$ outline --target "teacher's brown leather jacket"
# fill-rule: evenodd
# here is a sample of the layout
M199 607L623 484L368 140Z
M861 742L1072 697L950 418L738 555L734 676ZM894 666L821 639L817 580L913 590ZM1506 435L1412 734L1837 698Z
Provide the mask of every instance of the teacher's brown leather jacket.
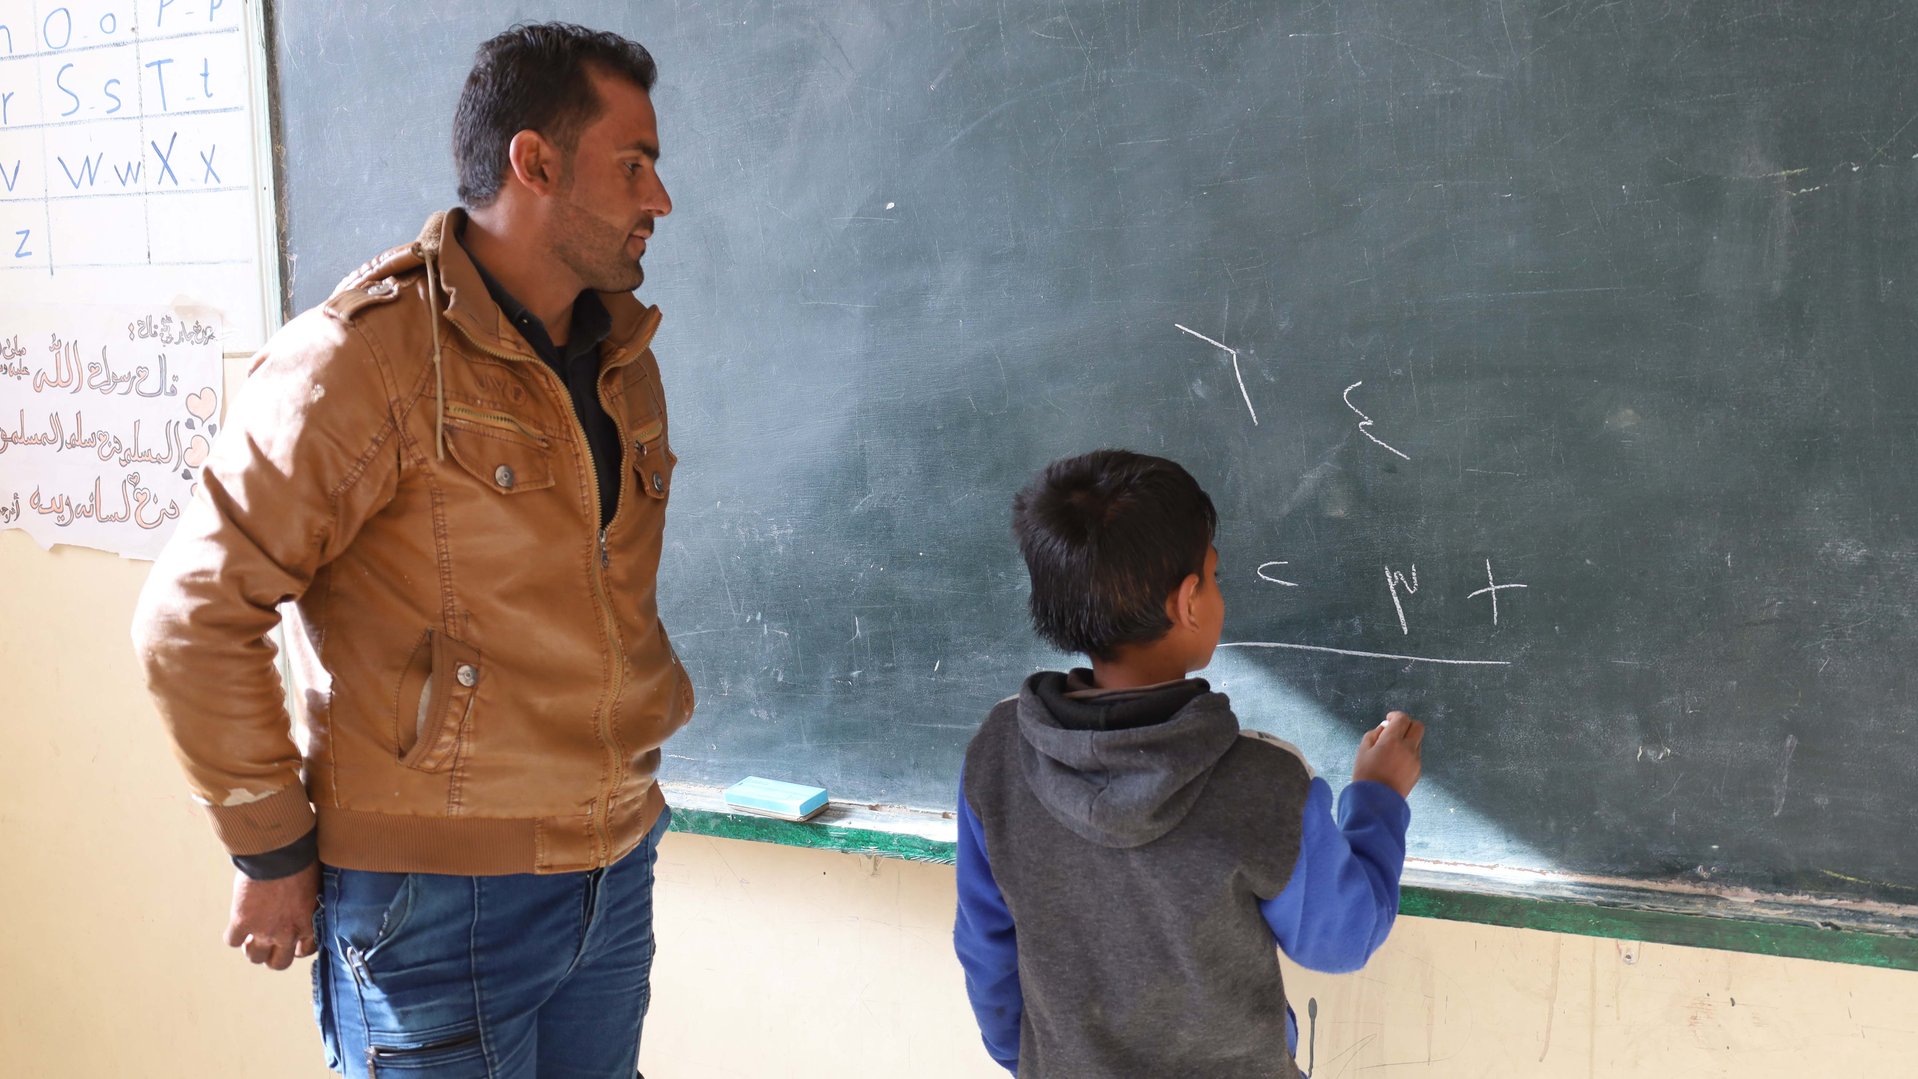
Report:
M258 355L202 473L201 489L146 584L133 626L137 651L195 793L231 854L262 854L301 839L317 823L321 860L345 868L480 875L589 869L615 862L644 838L665 805L655 782L663 742L690 718L694 695L657 614L654 585L674 467L664 395L650 343L661 316L629 294L602 294L613 327L602 347L601 400L622 434L624 464L616 516L602 533L594 463L563 382L504 321L456 237L460 211L433 216L418 239L366 263L323 304L288 323ZM289 601L287 631L307 738L297 746L269 634Z

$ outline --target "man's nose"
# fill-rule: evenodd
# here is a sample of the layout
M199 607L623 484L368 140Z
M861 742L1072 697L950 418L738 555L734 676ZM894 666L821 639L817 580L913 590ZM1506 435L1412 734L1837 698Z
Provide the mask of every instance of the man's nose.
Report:
M667 216L672 211L672 201L662 180L655 173L651 190L646 193L645 211L655 218Z

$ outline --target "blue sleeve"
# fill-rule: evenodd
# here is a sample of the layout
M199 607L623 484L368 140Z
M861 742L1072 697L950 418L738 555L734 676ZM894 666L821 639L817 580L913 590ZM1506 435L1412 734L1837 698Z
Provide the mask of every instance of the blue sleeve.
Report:
M1338 974L1358 970L1385 940L1396 918L1410 809L1404 798L1382 783L1358 781L1345 788L1334 821L1331 789L1324 779L1313 778L1306 803L1298 859L1289 883L1278 896L1261 902L1262 912L1284 954L1308 969Z
M985 851L980 823L965 799L962 776L957 811L957 911L954 935L955 950L965 974L966 990L989 1055L1001 1065L1016 1074L1019 1055L1023 1001L1018 972L1015 927L1008 907L992 873Z

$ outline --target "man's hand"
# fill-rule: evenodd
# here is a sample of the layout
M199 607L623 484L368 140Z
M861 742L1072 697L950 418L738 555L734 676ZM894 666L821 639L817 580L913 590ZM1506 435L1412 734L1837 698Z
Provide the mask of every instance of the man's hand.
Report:
M254 880L236 871L231 916L225 939L229 947L241 947L251 962L285 971L295 959L310 956L317 950L313 930L313 918L319 897L320 873L317 862L291 876L273 880Z
M1409 795L1422 774L1422 743L1425 726L1405 712L1394 711L1388 714L1384 722L1364 735L1353 768L1353 781L1369 780L1385 784L1405 798Z

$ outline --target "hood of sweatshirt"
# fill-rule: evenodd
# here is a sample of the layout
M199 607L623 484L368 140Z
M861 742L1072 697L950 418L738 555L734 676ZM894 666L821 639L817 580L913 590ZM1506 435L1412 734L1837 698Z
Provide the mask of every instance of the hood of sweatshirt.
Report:
M1238 737L1239 725L1224 694L1211 692L1204 680L1191 679L1138 690L1106 692L1093 689L1088 671L1035 673L1022 687L1017 704L1017 720L1024 742L1019 759L1025 779L1040 802L1057 820L1083 839L1108 847L1131 848L1157 840L1181 822L1200 796L1213 768Z

